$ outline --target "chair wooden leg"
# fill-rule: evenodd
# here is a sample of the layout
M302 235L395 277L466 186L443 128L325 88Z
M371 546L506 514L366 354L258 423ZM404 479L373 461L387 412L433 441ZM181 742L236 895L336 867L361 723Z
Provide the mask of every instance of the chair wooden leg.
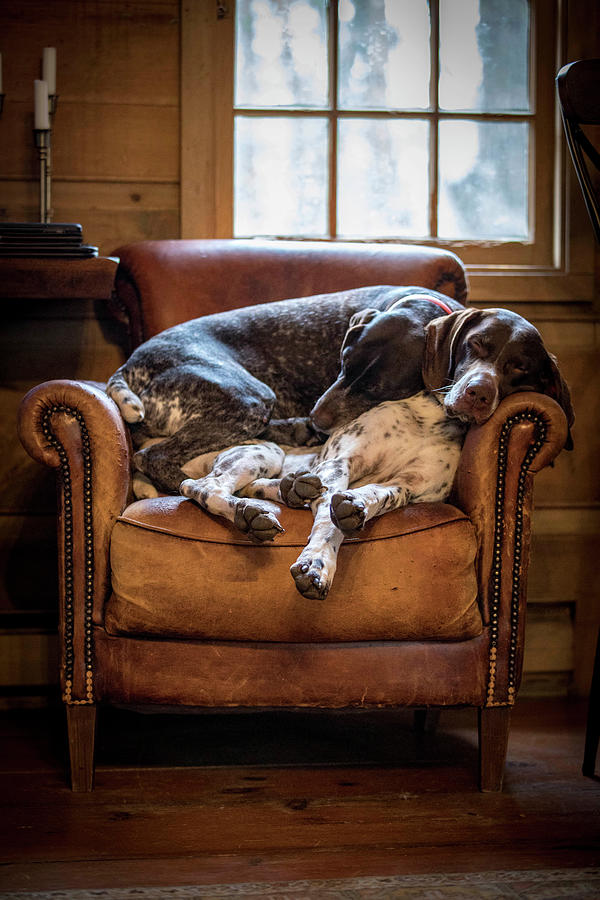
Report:
M510 707L479 708L479 747L480 769L480 791L485 792L496 792L501 790L502 786L508 741L510 718Z
M584 755L582 771L585 776L595 777L596 758L600 739L600 632L599 634L596 649L595 660L589 697Z
M71 777L71 787L74 792L88 792L93 790L94 768L94 752L96 717L96 707L93 703L82 705L66 705Z

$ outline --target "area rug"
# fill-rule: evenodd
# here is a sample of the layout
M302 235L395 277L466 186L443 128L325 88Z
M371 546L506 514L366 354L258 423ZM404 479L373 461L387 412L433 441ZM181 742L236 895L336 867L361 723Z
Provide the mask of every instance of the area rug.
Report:
M0 893L0 900L210 900L222 898L266 897L275 900L360 900L469 900L496 900L500 898L520 898L524 900L600 900L600 868L577 869L502 871L479 873L415 875L323 880L301 880L272 883L250 883L152 888L148 887L64 891Z

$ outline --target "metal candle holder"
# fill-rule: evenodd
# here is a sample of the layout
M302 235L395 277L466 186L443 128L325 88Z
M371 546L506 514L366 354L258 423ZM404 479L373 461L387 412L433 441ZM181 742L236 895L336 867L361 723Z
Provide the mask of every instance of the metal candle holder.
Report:
M39 194L40 222L45 223L51 222L53 213L51 201L52 160L51 137L51 128L45 129L34 128L35 145L38 151L40 167L40 190ZM49 95L49 113L51 118L55 113L58 99L58 94Z
M34 129L35 145L39 153L40 169L40 222L47 223L51 221L51 129Z

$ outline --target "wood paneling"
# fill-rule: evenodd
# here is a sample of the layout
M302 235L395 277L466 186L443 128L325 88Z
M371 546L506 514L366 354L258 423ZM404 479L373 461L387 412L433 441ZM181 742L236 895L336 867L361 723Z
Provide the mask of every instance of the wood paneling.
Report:
M126 357L125 336L108 314L102 301L55 298L36 300L22 298L17 300L3 299L3 327L0 333L0 512L0 614L11 615L17 613L31 613L34 619L38 610L57 610L56 534L54 473L36 464L26 453L17 438L16 427L18 406L25 392L42 380L69 377L105 381ZM22 683L20 671L15 671L16 683ZM114 262L108 272L109 291ZM32 683L39 683L32 670ZM33 646L30 642L20 645L24 648Z
M5 100L0 147L0 220L35 221L39 216L37 179L38 159L33 143L33 79L40 77L42 47L56 45L58 107L53 126L53 181L52 200L54 221L77 221L83 225L85 239L107 254L123 243L150 238L174 238L179 236L179 6L177 0L134 0L125 4L111 0L6 0L0 12Z

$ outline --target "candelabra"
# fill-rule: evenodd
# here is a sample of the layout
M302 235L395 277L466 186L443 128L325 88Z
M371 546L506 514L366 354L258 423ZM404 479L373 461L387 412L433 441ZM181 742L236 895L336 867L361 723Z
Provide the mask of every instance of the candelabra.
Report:
M40 222L45 223L51 222L53 213L51 201L52 166L51 126L52 118L56 111L58 95L54 94L48 96L49 110L49 128L34 128L35 145L39 153L40 175L39 203L40 211Z

